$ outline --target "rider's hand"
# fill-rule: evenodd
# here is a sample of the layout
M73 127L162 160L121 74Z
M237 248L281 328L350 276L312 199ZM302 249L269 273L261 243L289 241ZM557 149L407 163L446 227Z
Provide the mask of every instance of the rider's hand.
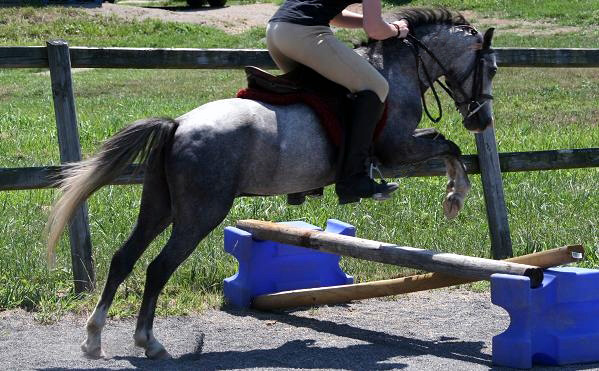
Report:
M409 32L409 25L407 21L408 20L402 19L401 20L393 22L392 25L396 28L397 32L397 38L406 38Z

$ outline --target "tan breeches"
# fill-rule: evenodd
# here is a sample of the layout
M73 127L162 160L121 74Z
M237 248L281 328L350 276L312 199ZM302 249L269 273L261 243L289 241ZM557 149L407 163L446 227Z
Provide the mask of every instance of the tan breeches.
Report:
M372 65L336 38L330 28L326 26L306 26L283 22L272 22L267 25L266 36L267 46L271 56L279 68L284 72L288 72L292 70L300 63L311 68L325 77L345 87L353 93L365 90L370 90L376 93L383 103L386 99L389 88L386 80Z

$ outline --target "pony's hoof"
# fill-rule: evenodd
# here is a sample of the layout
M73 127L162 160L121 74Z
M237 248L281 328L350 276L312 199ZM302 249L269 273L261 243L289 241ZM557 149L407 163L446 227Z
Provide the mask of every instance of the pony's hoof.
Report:
M162 348L155 352L146 351L146 355L149 359L156 360L167 360L172 359L172 357L165 348Z
M86 341L81 344L81 349L84 354L85 357L88 358L93 359L97 359L106 358L106 354L100 346L94 347L90 347L88 346Z
M443 207L444 213L447 219L454 219L459 213L463 206L463 200L459 195L455 193L450 193L445 199L443 203Z

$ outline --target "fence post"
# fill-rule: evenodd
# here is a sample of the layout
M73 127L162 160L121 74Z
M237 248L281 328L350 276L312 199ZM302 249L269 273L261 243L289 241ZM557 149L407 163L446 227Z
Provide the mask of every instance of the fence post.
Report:
M475 135L480 169L486 207L489 228L491 239L491 243L492 255L494 259L504 259L513 256L509 226L504 196L503 186L494 128L490 127L483 132Z
M48 60L50 72L54 106L56 120L61 163L72 162L81 160L81 154L71 72L71 66L69 50L67 42L63 40L52 40L47 43ZM69 227L69 232L75 293L93 290L95 283L95 274L91 248L91 244L87 202L77 208Z

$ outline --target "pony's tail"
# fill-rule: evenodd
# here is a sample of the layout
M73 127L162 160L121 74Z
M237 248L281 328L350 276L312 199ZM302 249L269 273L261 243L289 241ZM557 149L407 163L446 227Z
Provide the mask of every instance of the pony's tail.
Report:
M64 165L58 183L59 189L64 193L55 203L50 214L45 230L47 237L47 257L49 265L53 266L55 262L55 249L63 229L74 213L77 207L97 190L115 179L130 165L137 159L141 165L147 165L149 158L152 166L161 164L163 151L167 148L178 125L177 121L166 118L150 118L135 122L117 133L103 144L98 154L89 159L75 163Z

